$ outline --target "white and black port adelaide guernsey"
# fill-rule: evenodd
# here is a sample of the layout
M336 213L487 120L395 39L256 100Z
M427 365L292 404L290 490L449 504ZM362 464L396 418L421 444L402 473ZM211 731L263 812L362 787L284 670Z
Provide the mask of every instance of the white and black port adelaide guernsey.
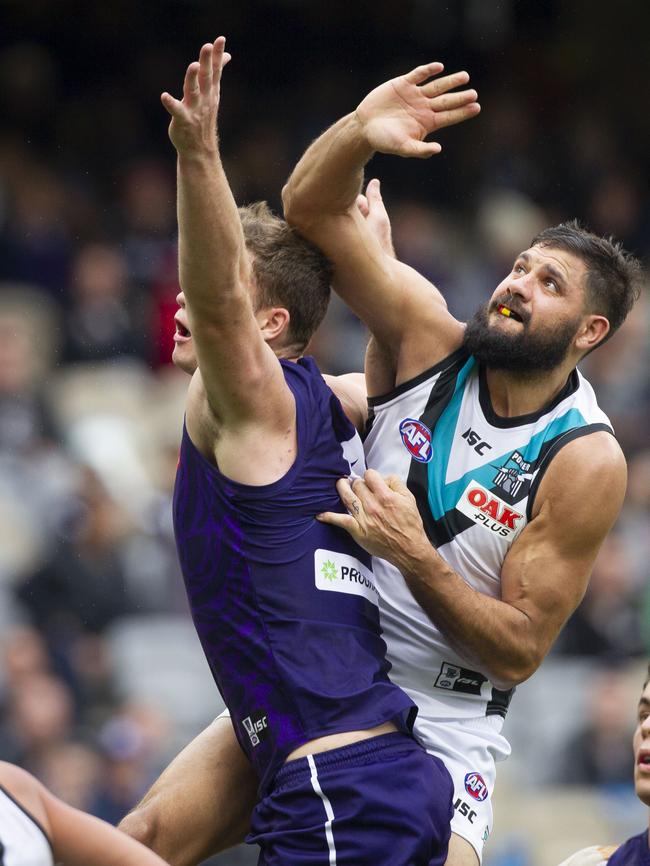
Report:
M369 399L369 418L365 444L367 465L385 475L395 474L406 482L417 501L427 535L438 552L472 588L499 599L501 567L512 544L530 520L536 492L546 469L559 450L572 439L602 430L614 433L606 415L598 407L592 387L575 369L561 393L541 411L513 418L497 417L492 407L483 369L461 348L432 368L383 397ZM456 653L415 600L395 567L376 558L373 567L379 593L382 628L392 666L391 677L418 704L420 724L429 719L465 719L493 715L505 716L512 692L498 691L485 675Z
M48 837L38 821L12 796L6 788L0 785L0 866L53 866L54 862L52 851Z

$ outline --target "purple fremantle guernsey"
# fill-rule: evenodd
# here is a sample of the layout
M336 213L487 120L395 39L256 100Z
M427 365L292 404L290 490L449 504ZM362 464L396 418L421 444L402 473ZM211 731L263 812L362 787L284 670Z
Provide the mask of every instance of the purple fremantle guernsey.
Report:
M193 620L216 683L230 712L236 735L266 789L289 753L305 742L324 735L371 728L390 719L410 730L417 710L411 699L389 680L385 644L380 635L377 599L369 556L342 530L316 521L315 515L324 511L343 511L335 486L338 479L351 473L351 463L363 469L363 453L359 436L311 358L301 358L297 363L281 360L286 381L296 400L297 457L284 477L269 485L249 486L227 479L197 451L184 428L173 502L176 541ZM262 459L262 455L242 453L242 460Z
M623 844L612 854L607 862L607 866L650 866L650 850L648 842L648 830L646 829L640 834L629 839Z

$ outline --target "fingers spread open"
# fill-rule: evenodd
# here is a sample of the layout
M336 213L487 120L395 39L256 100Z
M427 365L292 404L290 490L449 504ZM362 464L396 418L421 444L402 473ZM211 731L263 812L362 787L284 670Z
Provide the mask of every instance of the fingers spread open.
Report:
M474 102L477 100L477 92L472 89L440 95L431 99L430 106L435 112L455 109Z
M198 77L200 66L199 62L194 62L189 65L185 76L183 88L183 98L186 103L191 104L195 102L200 91L199 90Z
M463 107L450 111L446 111L436 114L436 124L437 128L447 127L461 122L479 114L481 109L479 103L473 102Z
M198 80L200 92L204 95L209 94L212 84L212 73L213 45L209 43L203 45L200 52L199 61L199 71Z
M423 85L421 89L425 96L432 98L448 91L454 88L466 84L469 80L469 75L466 71L462 71L438 78Z
M212 71L213 83L217 83L219 81L222 69L228 63L231 58L231 55L225 51L226 38L224 36L220 36L216 38L213 45L212 62Z
M444 68L443 64L439 62L433 62L431 63L419 66L407 73L405 77L410 83L419 84L434 75L438 75Z

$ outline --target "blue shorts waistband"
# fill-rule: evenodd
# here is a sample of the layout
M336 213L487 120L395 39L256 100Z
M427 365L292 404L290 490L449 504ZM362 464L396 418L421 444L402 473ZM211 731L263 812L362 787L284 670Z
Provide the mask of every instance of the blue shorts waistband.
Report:
M365 759L373 759L381 753L419 750L424 751L418 742L410 735L400 731L395 731L375 736L337 748L314 754L313 759L318 769L330 768L345 764L358 763L363 763ZM308 757L303 757L286 762L276 774L271 787L276 790L281 787L294 782L300 777L309 778L311 773Z

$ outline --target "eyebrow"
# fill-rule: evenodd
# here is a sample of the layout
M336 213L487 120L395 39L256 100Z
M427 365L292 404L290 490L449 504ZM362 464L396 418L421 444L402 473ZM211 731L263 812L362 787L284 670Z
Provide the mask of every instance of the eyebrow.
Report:
M642 697L639 702L638 709L646 709L646 708L650 707L650 700L644 697Z
M561 287L565 287L566 282L564 277L559 270L552 265L544 262L544 266L550 275ZM522 252L517 256L517 260L521 259L528 265L531 261L531 255L527 252Z

